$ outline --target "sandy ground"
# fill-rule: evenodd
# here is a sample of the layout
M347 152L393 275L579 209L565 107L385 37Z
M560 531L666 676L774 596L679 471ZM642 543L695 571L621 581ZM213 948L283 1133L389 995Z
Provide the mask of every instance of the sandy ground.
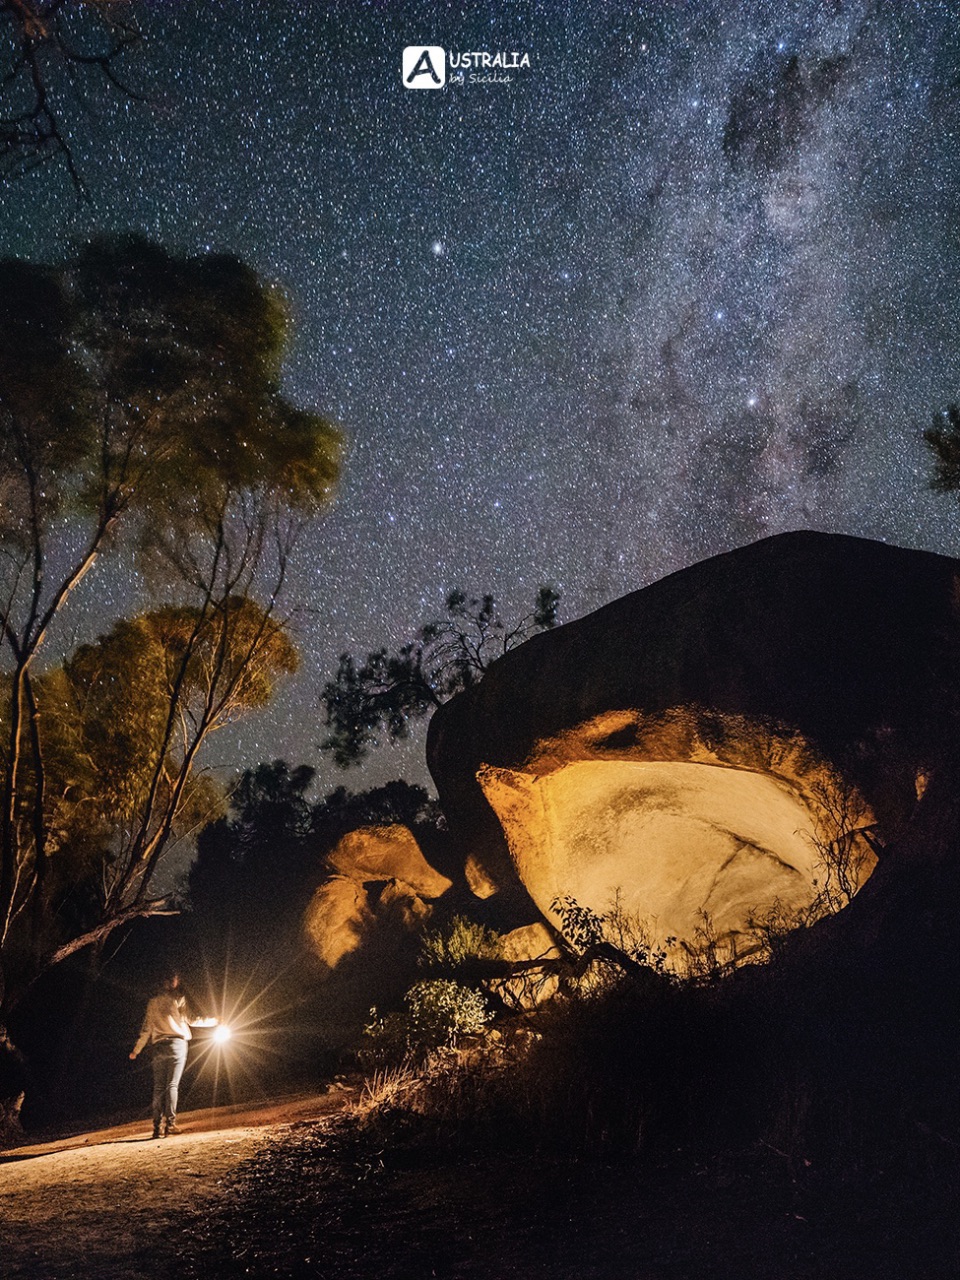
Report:
M487 1155L399 1141L385 1146L359 1134L349 1108L358 1091L336 1086L325 1094L301 1094L258 1105L183 1113L183 1135L153 1142L148 1121L26 1146L0 1155L0 1280L276 1280L661 1280L957 1280L956 1207L950 1194L926 1208L898 1178L836 1184L812 1170L798 1183L771 1149L760 1147L702 1164L687 1158L604 1164L555 1162L533 1152Z
M237 1166L293 1126L320 1119L341 1109L349 1092L336 1088L325 1094L300 1094L271 1102L182 1113L178 1120L184 1134L154 1141L149 1120L20 1147L0 1153L0 1276L4 1279L58 1280L173 1276L186 1248L183 1221L218 1205Z

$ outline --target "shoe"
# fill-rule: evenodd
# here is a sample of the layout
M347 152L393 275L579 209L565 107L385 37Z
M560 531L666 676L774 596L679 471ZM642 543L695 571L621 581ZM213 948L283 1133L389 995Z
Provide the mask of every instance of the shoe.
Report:
M161 1138L161 1130L159 1124L155 1124L153 1128L152 1137L155 1140Z
M175 1135L180 1135L183 1131L175 1124L177 1123L171 1121L166 1124L164 1136Z

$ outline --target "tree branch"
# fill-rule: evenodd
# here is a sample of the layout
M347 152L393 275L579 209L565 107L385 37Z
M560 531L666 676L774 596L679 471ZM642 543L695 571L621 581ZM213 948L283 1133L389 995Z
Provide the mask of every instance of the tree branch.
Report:
M110 918L63 944L47 954L42 963L44 971L55 966L74 953L102 941L117 928L138 918L154 916L174 916L180 914L179 910L170 906L167 898L137 903L120 910Z

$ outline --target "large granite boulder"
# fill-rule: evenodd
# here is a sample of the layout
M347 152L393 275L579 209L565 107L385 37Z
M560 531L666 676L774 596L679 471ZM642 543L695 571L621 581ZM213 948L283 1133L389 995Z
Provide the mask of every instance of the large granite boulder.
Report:
M733 938L773 904L800 910L822 887L825 855L847 852L865 875L911 815L944 742L952 741L960 636L957 613L960 563L948 558L841 536L797 532L775 537L695 565L523 645L492 665L478 686L441 707L430 724L428 760L452 834L465 852L467 880L478 896L500 895L516 915L559 922L553 902L564 894L601 913L619 892L621 908L646 920L654 936L692 940L702 928Z

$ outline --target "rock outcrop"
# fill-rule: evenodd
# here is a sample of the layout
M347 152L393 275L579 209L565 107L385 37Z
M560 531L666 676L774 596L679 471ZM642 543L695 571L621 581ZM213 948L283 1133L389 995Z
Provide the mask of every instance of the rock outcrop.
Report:
M437 899L451 888L451 881L434 869L426 859L414 834L408 827L395 823L385 826L366 826L350 831L343 835L327 858L328 863L338 873L360 883L396 880L408 885L419 896L426 899Z
M399 824L358 828L345 834L326 858L333 872L316 890L305 913L304 928L314 956L330 972L377 936L381 945L390 938L398 946L406 935L413 934L430 917L432 902L450 889L452 883L428 864L411 829Z
M432 917L436 901L450 890L452 882L429 865L412 831L404 825L361 827L345 834L326 858L332 872L315 890L303 919L304 935L322 987L324 1016L345 1026L362 1020L372 1004L398 997L414 978L419 934Z
M536 922L515 929L502 936L500 944L500 959L518 966L517 972L510 977L495 979L488 983L488 989L508 1008L519 1010L532 1010L555 995L559 988L559 977L554 964L561 959L561 953L549 931L542 923Z
M954 688L960 650L957 611L960 564L952 559L849 537L798 532L778 536L695 565L552 632L543 633L492 665L479 685L438 710L429 728L428 760L453 837L465 851L467 880L479 896L498 895L556 923L552 902L563 893L602 913L619 889L624 908L647 918L658 935L692 936L706 911L714 928L732 937L776 899L789 908L810 901L825 853L850 851L865 869L908 820L945 740L953 741Z

